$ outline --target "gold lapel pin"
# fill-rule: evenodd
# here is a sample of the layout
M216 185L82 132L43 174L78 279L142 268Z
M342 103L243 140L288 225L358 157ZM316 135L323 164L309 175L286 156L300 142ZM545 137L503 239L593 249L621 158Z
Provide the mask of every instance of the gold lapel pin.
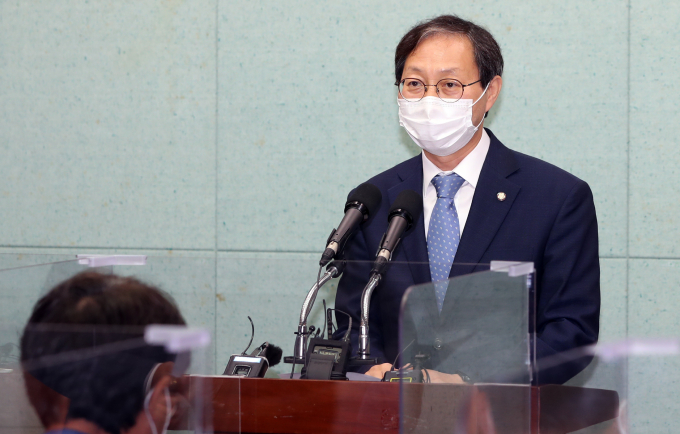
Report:
M497 199L500 201L504 201L506 199L507 195L503 192L498 192L497 195Z

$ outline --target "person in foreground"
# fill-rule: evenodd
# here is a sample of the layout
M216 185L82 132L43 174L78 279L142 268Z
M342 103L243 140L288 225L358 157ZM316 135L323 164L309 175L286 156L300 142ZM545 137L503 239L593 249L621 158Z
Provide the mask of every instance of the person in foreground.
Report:
M411 267L392 267L372 296L370 308L370 335L371 357L377 357L382 364L371 367L367 374L381 378L398 354L398 318L403 294L409 286L440 281L489 268L479 265L495 260L532 261L536 271L536 356L539 361L571 349L595 343L598 339L600 300L597 220L591 190L585 182L550 164L509 149L489 130L483 128L485 117L497 101L502 88L503 59L499 45L489 32L475 24L455 16L446 15L418 24L399 41L395 55L395 71L400 123L423 153L369 179L382 192L383 200L380 209L347 243L344 257L351 261L344 272L336 295L336 309L351 313L353 325L359 325L361 293L369 276L370 266L387 226L389 207L401 191L412 190L422 194L423 213L393 253L393 262L411 262ZM581 359L555 369L544 370L532 379L535 384L563 383L586 367L590 359ZM447 310L445 289L432 297L433 310L444 316ZM337 315L338 336L347 330L348 322L344 315ZM358 326L351 331L353 349L357 348ZM545 137L557 145L560 138Z
M170 375L174 357L161 347L143 344L143 327L152 324L186 325L184 320L174 303L166 294L133 278L89 272L84 272L58 285L36 303L21 338L21 358L28 397L48 432L54 434L159 434L165 431L178 403L171 398L169 387L173 380Z

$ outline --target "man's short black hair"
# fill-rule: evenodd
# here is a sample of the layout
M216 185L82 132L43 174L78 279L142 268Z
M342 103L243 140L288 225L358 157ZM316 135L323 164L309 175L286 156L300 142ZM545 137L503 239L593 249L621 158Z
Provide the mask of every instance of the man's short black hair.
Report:
M173 300L159 289L132 278L94 272L84 272L59 284L37 302L25 328L21 340L21 360L26 371L48 387L69 398L70 402L66 419L84 419L90 421L111 434L117 434L134 426L138 414L143 410L147 375L156 364L173 360L173 356L160 347L146 345L143 341L144 326L152 324L186 325ZM36 409L48 410L50 405L35 401L45 398L31 393L32 379L26 378L26 384L30 399ZM48 421L40 414L43 423L60 421ZM65 358L68 362L59 362L59 357ZM53 361L45 365L44 360Z
M397 46L395 53L395 76L397 84L401 79L404 67L407 58L418 46L423 40L436 35L458 35L467 37L473 46L475 61L479 70L482 87L486 87L495 76L501 76L504 64L500 47L491 34L485 29L469 21L460 18L454 15L443 15L417 24L404 35Z

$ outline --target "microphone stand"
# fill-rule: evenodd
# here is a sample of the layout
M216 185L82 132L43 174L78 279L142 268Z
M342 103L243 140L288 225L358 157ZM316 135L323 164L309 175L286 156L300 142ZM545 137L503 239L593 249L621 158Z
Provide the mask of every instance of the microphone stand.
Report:
M344 270L346 263L344 260L337 260L326 266L326 271L314 285L310 289L305 299L301 310L298 328L296 335L294 350L294 356L285 358L285 363L304 363L305 359L305 355L306 339L309 333L307 325L307 321L317 295L322 286L332 279L341 275Z
M351 363L357 365L377 364L377 359L370 357L369 320L369 315L370 303L373 291L376 289L388 267L391 259L391 252L385 249L381 249L378 254L372 268L369 280L362 293L361 302L361 319L360 324L359 347L357 352L357 356Z
M371 296L373 292L380 282L382 277L380 273L373 273L363 291L361 299L361 318L360 325L359 346L356 359L355 359L354 363L361 364L374 364L378 362L374 359L370 358L369 322L369 312Z
M422 199L419 194L411 190L404 190L396 197L388 216L388 227L379 244L380 248L372 267L369 280L363 291L361 299L361 314L359 344L356 358L351 361L350 365L374 365L378 363L377 358L370 358L369 319L370 302L372 294L381 281L382 276L386 273L392 259L392 254L400 242L402 234L411 228L414 220L414 214L419 218L422 211Z

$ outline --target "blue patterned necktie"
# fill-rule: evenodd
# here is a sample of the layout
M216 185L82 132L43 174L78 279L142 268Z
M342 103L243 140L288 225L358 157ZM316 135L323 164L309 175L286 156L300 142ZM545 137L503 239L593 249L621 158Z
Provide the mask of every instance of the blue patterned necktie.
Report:
M449 276L452 265L460 240L460 232L458 216L454 203L454 196L466 180L455 173L448 175L439 174L431 180L437 192L437 200L430 219L427 239L428 253L432 281L434 282L437 305L440 312L442 308L448 284L447 280Z

